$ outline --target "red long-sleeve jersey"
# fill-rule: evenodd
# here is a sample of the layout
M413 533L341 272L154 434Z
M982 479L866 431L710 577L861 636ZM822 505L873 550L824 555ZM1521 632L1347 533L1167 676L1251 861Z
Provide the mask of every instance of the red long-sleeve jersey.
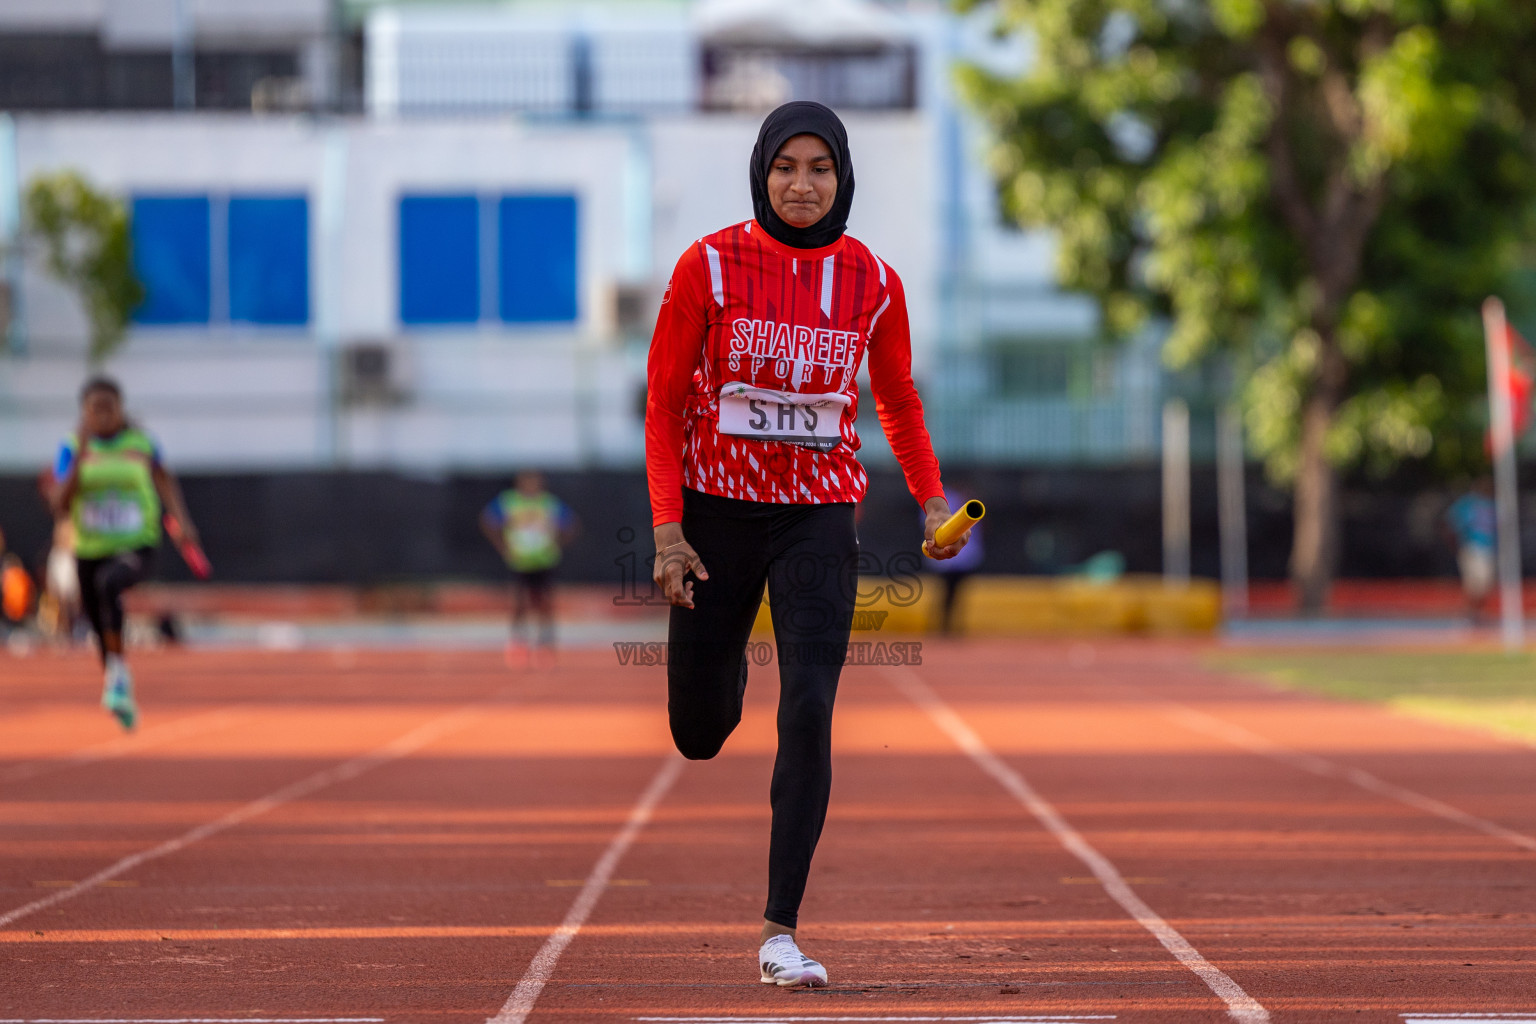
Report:
M683 487L725 497L788 504L860 501L869 478L855 456L861 444L855 428L859 396L856 373L867 352L877 415L918 504L943 493L938 467L911 375L911 345L905 298L899 277L864 245L846 234L827 248L804 250L782 245L751 220L699 239L679 259L662 303L650 349L645 433L647 471L654 525L681 521ZM721 433L721 388L738 383L772 392L830 396L820 408L841 409L840 442L826 451L793 442Z

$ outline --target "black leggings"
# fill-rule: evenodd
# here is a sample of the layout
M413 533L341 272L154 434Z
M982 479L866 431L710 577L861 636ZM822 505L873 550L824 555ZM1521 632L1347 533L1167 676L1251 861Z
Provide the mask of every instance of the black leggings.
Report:
M81 602L88 619L99 641L108 633L121 634L124 623L122 596L127 590L147 578L153 567L154 549L146 547L101 558L78 558L77 563Z
M539 570L514 572L514 589L512 619L514 641L521 641L522 627L531 608L538 620L538 643L549 647L554 641L553 568Z
M766 583L779 660L778 748L770 791L772 814L766 919L793 929L812 859L825 819L831 788L831 719L838 680L847 650L857 587L857 543L853 504L784 505L723 498L685 489L682 529L710 575L694 584L694 610L672 607L669 632L668 707L672 735L679 751L692 760L713 758L740 720L748 670L746 647Z

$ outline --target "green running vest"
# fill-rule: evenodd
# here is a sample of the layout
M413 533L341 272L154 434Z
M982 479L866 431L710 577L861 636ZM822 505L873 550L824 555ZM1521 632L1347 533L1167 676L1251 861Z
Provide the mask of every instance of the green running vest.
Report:
M514 489L503 492L498 498L503 518L503 532L509 553L508 564L516 572L532 572L552 568L560 561L559 532L560 501L546 492L530 499Z
M76 533L76 556L87 559L104 558L140 548L158 546L161 539L161 506L152 475L155 445L142 431L129 426L110 439L90 438L82 449L79 438L72 436L68 443L78 465L79 488L72 502L71 514Z

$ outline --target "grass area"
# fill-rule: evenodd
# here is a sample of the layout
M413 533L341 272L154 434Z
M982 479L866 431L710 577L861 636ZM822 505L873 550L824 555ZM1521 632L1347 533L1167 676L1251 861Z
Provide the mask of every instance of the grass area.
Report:
M1536 743L1536 654L1507 655L1499 652L1452 652L1418 651L1407 653L1343 651L1316 653L1226 654L1216 657L1215 668L1262 676L1286 687L1346 699L1380 703L1400 711L1453 724L1477 727Z

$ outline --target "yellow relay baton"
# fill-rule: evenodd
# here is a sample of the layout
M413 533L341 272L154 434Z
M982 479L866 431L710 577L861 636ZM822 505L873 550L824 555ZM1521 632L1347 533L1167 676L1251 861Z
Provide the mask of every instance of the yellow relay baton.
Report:
M973 499L967 501L948 519L936 529L933 544L935 548L947 547L966 535L985 516L985 508L982 502ZM925 541L923 552L927 553L929 549Z

